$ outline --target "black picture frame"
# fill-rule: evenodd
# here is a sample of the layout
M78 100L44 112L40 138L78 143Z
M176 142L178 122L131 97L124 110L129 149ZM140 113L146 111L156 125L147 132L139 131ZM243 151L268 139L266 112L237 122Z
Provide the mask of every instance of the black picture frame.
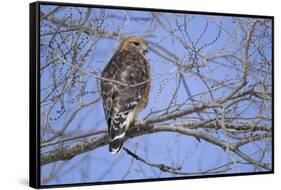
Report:
M227 177L248 175L269 174L274 174L274 17L272 16L256 15L225 13L208 12L180 10L159 9L151 8L132 7L118 6L98 5L74 3L47 2L43 1L37 1L39 2L30 3L30 9L29 28L30 34L29 38L30 62L29 101L29 122L30 120L29 134L29 185L34 188L42 188L65 187L80 186L93 185L112 184L129 183L174 180L217 177ZM124 180L116 181L97 182L68 184L48 185L42 185L40 182L40 110L40 5L49 5L66 6L83 7L98 8L130 10L150 11L159 12L180 13L197 14L202 15L225 16L270 19L272 20L272 86L272 150L272 171L253 172L243 173L221 174L197 176L174 177L153 179Z

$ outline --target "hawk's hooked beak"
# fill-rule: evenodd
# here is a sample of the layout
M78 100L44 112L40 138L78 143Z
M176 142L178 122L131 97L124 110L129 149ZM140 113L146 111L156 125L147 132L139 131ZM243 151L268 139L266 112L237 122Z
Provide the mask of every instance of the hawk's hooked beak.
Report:
M148 46L146 44L142 44L141 47L142 52L145 54L148 52Z

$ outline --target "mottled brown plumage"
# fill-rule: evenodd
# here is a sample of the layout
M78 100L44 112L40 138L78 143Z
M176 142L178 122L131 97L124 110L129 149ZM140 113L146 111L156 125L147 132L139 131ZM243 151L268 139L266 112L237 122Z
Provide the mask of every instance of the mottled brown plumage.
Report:
M146 41L140 37L132 36L124 39L121 43L118 49L104 69L101 76L112 81L102 80L101 85L101 89L104 108L108 126L109 138L109 152L115 153L119 151L123 143L123 139L128 128L136 118L138 113L144 108L145 108L148 102L150 87L150 69L149 64L145 56L148 47ZM115 82L114 81L122 82L122 84Z

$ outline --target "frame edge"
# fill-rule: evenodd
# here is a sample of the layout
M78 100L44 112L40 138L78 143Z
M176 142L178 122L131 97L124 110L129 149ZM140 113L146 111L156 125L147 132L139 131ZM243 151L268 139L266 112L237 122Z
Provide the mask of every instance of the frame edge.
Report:
M38 129L38 106L37 102L38 98L38 71L37 73L38 68L37 63L38 65L38 27L39 23L38 14L39 6L38 2L34 2L29 4L29 186L35 188L40 188L40 170L38 152L40 152L40 149L38 149L39 132Z

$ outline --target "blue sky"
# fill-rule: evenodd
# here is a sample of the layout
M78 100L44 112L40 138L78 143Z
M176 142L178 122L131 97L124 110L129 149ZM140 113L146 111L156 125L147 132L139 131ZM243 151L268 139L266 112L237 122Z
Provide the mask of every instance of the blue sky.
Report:
M132 150L136 150L137 154L154 163L162 163L172 166L181 165L184 172L194 172L203 171L223 164L233 160L239 160L237 156L228 154L220 148L204 141L199 142L193 137L185 136L174 133L163 132L139 137L128 140L124 145ZM134 160L131 168L132 158L122 151L116 155L111 155L108 151L108 146L104 146L91 152L79 155L66 162L61 161L41 167L42 176L48 176L51 171L63 165L60 176L47 182L50 184L61 184L121 180L130 166L130 172L125 179L141 179L165 177L173 177L177 175L161 172L138 161ZM228 16L217 16L182 14L174 14L164 13L161 18L168 20L166 26L173 29L177 28L177 24L184 24L186 15L188 32L182 31L175 31L177 35L195 44L199 48L216 40L213 44L201 50L204 55L215 55L221 52L233 52L240 57L244 57L240 42L245 36L242 30L236 30L234 19ZM152 111L161 110L169 105L177 84L179 73L175 64L161 58L150 50L147 56L151 66L152 82L152 88L148 105L139 116L140 121ZM123 35L147 35L152 22L146 21L133 21L132 17L152 17L151 12L139 11L109 10L92 9L90 19L98 19L102 16L109 17L113 15L128 19L106 19L102 24L103 31L119 31ZM79 113L67 128L66 133L80 133L91 130L106 129L106 125L101 100L97 104L88 107L79 112ZM101 71L109 60L117 48L119 43L117 39L102 38L98 40L81 69L88 71ZM217 81L230 81L235 85L241 79L241 67L232 59L227 61L221 58L206 67L200 68L200 73ZM183 64L188 65L192 61L190 52L169 33L159 25L155 24L155 29L152 36L147 36L147 40L166 48L181 60ZM63 99L65 110L60 117L62 102L58 101L48 116L48 122L54 129L60 130L70 116L77 108L78 103L69 103L79 92L81 86L77 85L65 93ZM43 100L51 90L53 70L56 70L56 79L63 78L69 68L58 62L54 68L49 67L41 73L41 100ZM197 75L192 72L185 72L184 77L192 95L206 91L206 86ZM242 115L244 117L257 116L261 103L257 101L253 103L245 101L238 104L238 112L250 106ZM54 14L57 18L64 18L68 16L79 23L80 15L73 7L67 7ZM78 42L82 48L81 52L77 56L78 61L93 41L98 38L94 35L87 38L87 34L82 33L81 38ZM89 76L84 76L79 79L84 81L86 91L99 91L99 81ZM257 151L258 147L265 147L268 140L245 146L242 150L249 154ZM182 103L189 97L182 82L176 96L176 103ZM46 46L41 46L41 67L47 63L52 53ZM237 164L228 172L253 172L253 166L241 164ZM250 74L248 85L255 84L260 76L267 77L267 81L271 84L271 76L264 76L257 71ZM214 92L214 99L227 95L233 89L225 87ZM99 93L90 93L81 98L82 102L86 103L99 98ZM62 43L62 38L57 35L56 39L62 50L66 52L72 42ZM252 56L250 61L254 63L262 61L253 47L249 50ZM41 106L41 128L46 121L44 119L50 106ZM195 96L195 102L200 102L212 99L209 95ZM264 55L271 60L271 44L266 43ZM41 21L41 34L47 33L51 29L45 25L46 21ZM41 43L48 44L53 35L41 36ZM40 7L45 13L53 10L55 6L44 6ZM262 161L271 162L271 154L269 150ZM221 133L209 132L220 138L225 139L225 135ZM206 119L213 116L202 112L200 116ZM252 22L250 18L241 18L242 22ZM73 55L67 55L65 59L71 62ZM51 147L40 150L44 152L51 150L56 147ZM184 108L192 106L193 102L188 101ZM46 133L42 139L48 139L51 134ZM190 114L187 119L199 116L196 114ZM271 112L261 114L271 118ZM213 85L212 80L206 80L209 86ZM82 15L85 15L86 8L81 8ZM261 155L255 154L254 159L258 159ZM204 64L199 57L198 64ZM262 121L262 122L270 125L270 121ZM241 39L231 37L233 34ZM225 67L224 64L234 67ZM85 25L90 26L90 21ZM270 103L264 104L270 107ZM69 167L73 169L68 172Z

